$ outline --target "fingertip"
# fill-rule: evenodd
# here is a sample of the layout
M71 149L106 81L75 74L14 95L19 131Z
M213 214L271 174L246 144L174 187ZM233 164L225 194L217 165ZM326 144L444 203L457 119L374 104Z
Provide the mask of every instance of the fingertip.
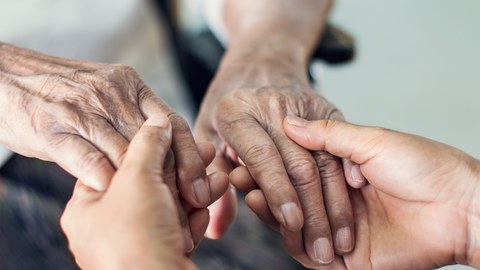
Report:
M299 231L303 228L304 222L303 212L302 211L298 204L292 202L288 202L283 204L280 206L281 217L280 221L283 226L287 229L293 232L295 232Z
M155 113L145 121L144 126L151 126L163 128L167 128L171 126L170 120L169 119L167 115L163 113Z
M248 170L245 166L239 166L232 171L229 176L231 183L238 189L242 192L248 193L249 192L255 189L258 189L258 186Z
M320 143L318 136L322 134L322 126L317 125L324 122L322 120L316 121L308 121L302 118L295 116L287 116L284 121L284 130L288 137L300 145L310 150L323 150L324 144Z
M199 178L193 181L192 184L192 189L197 203L200 207L199 208L208 206L208 205L211 201L212 196L211 195L211 189L209 185L208 176L207 179L203 178Z
M213 173L208 176L208 180L211 192L211 199L210 204L213 203L226 193L229 187L229 178L227 174L223 172L216 172L214 173Z
M85 175L79 179L83 184L94 190L98 192L104 192L106 191L115 172L113 168L110 164L109 167L111 168L106 168L106 166L99 172L97 174L91 175Z
M196 143L198 151L199 154L205 166L208 166L212 162L215 157L216 150L213 144L205 141L206 142L198 142Z
M210 222L206 231L205 236L211 239L220 239L224 235L236 216L237 208L236 191L234 187L230 185L230 187L224 195L217 201L209 207L210 213Z
M352 230L353 229L348 226L346 226L339 229L338 229L335 235L335 240L334 244L337 254L342 255L348 254L349 253L353 250L354 246L354 240Z
M196 246L201 242L202 238L204 235L208 226L210 218L209 211L206 207L201 209L195 209L189 216L189 225L194 244Z
M359 165L355 163L351 163L350 165L345 167L345 172L347 176L349 174L350 177L346 177L349 184L352 188L359 189L366 185L366 179L361 171L360 165Z

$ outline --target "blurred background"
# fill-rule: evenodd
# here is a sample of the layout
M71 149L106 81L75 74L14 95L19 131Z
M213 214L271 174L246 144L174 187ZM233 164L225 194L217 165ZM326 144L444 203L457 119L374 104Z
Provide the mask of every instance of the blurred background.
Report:
M312 81L325 96L342 110L349 121L362 124L382 126L428 137L455 146L476 157L480 157L480 126L477 118L480 114L480 55L480 2L476 0L431 0L417 1L393 0L389 1L373 0L355 1L337 0L328 27L315 52L310 70ZM195 0L122 1L110 0L59 1L55 0L27 0L14 2L0 1L0 25L10 26L0 30L0 40L58 56L105 62L125 63L135 67L147 83L193 123L196 110L225 50L208 27L203 1ZM72 189L74 179L53 164L17 156L1 156L5 150L0 147L0 163L7 161L0 169L0 269L76 269L58 225L58 219ZM204 241L194 257L195 262L203 269L304 269L283 252L280 239L256 219L244 205L240 196L239 217L225 238L218 242ZM452 266L444 269L470 269L459 266ZM184 102L178 103L179 95ZM170 93L163 89L173 89Z
M356 53L355 60L342 66L326 66L318 61L313 68L321 77L320 81L324 95L338 106L350 121L363 124L383 126L429 137L457 147L480 159L480 1L472 0L460 0L456 1L440 0L409 1L395 0L387 1L375 0L355 1L337 0L330 20L353 35L356 43Z

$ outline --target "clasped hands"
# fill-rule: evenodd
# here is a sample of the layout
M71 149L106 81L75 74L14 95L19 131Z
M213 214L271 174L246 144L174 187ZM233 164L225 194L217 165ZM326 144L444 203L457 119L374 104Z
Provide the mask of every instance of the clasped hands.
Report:
M194 134L198 141L208 141L215 144L195 142L186 122L148 88L132 68L123 66L59 59L0 43L3 56L0 67L1 107L13 117L0 118L0 142L18 153L57 162L80 179L62 220L62 224L79 264L86 269L111 269L136 268L141 260L145 269L172 266L166 269L183 269L194 267L183 254L189 254L200 241L208 225L207 235L216 239L226 231L235 214L235 191L228 187L228 177L241 190L247 192L247 204L267 224L282 234L287 251L305 266L318 269L424 269L455 262L478 266L476 229L478 225L478 161L453 148L421 138L376 128L365 128L334 121L306 122L302 119L342 119L337 109L310 89L307 78L289 63L259 65L252 61L221 69L203 103Z
M317 269L428 269L456 262L478 267L478 229L479 221L477 209L480 177L479 162L456 149L423 138L378 128L362 127L336 121L307 121L301 118L289 116L283 121L286 134L300 145L310 150L324 150L355 161L369 182L362 188L349 191L353 206L357 238L355 247L352 252L339 256L329 265L319 266L305 254L302 233L288 231L279 224L269 208L264 191L252 188L249 206L268 225L280 229L286 250L305 266ZM86 269L196 269L183 253L184 249L179 221L174 216L178 213L169 187L166 183L171 168L168 153L171 141L171 127L166 115L158 114L149 119L132 141L123 163L115 175L109 190L104 194L95 192L79 182L62 218L62 225L70 241L70 246L80 265ZM197 241L201 238L208 222L208 211L197 210L189 216L191 233ZM254 181L252 177L244 177L242 181ZM214 157L205 155L206 163ZM256 183L242 183L253 187Z

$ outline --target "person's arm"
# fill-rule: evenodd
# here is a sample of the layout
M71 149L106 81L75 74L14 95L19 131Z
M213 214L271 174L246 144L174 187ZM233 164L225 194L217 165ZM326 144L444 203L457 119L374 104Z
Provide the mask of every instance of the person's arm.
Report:
M288 115L295 115L311 119L342 118L341 113L312 89L308 80L307 69L310 55L320 36L332 1L311 0L287 1L283 0L247 1L225 0L224 5L224 18L227 31L228 48L215 77L203 102L194 133L198 139L211 141L216 144L218 151L214 169L229 172L240 164L245 163L247 168L240 167L231 173L233 177L251 173L256 183L265 193L270 209L277 220L285 230L301 233L305 240L304 255L310 257L315 265L327 264L334 259L334 253L345 254L352 250L354 243L353 217L347 192L341 160L321 152L310 153L293 142L284 134L282 126L283 118ZM213 222L208 231L210 236L219 237L228 221L223 214L223 222ZM314 203L309 203L303 198L314 198Z
M257 61L273 61L279 63L288 63L289 70L298 71L300 75L306 76L306 70L310 55L318 41L332 3L330 0L301 0L297 1L281 0L271 0L261 1L249 0L243 1L225 0L224 9L224 19L227 32L227 38L229 46L228 52L223 61L223 66L232 65L239 61L253 59Z
M479 200L480 196L480 161L452 147L421 137L379 128L358 126L338 121L308 121L294 117L287 117L283 125L288 136L300 145L310 150L323 150L337 156L350 159L357 163L362 173L368 180L368 185L360 189L351 191L355 215L357 235L356 247L352 253L344 256L343 260L347 269L430 269L453 263L467 264L476 267L480 266L479 250L480 224ZM295 246L287 245L287 249L292 254L296 254ZM264 203L255 206L259 210L268 208ZM257 202L262 202L262 194L258 194ZM273 219L267 215L259 214L265 219Z

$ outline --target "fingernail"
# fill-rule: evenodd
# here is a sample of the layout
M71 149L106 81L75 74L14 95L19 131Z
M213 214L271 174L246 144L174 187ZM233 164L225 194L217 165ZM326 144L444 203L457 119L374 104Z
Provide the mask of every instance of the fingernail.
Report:
M184 246L185 253L187 253L191 252L194 248L194 244L192 238L191 233L188 228L183 228Z
M286 203L282 205L281 205L280 209L283 216L284 226L290 230L293 231L298 231L302 228L303 224L303 220L300 209L299 209L295 203Z
M302 118L295 116L287 116L286 119L288 123L288 124L299 127L305 127L308 123L308 121Z
M168 118L165 114L161 113L157 113L148 118L147 121L145 123L146 126L152 126L164 128L168 127L170 124L170 122Z
M364 178L362 173L358 164L356 164L352 166L351 171L351 175L354 182L360 183L364 182Z
M351 251L352 247L351 235L351 231L349 227L343 227L337 231L335 242L335 245L337 249L342 251L347 252Z
M331 263L334 259L333 249L332 248L328 239L326 238L320 238L314 241L314 250L315 256L319 263L323 264L327 264Z
M197 178L193 183L193 190L197 200L201 205L205 205L206 206L210 201L210 192L206 183L204 179L202 178Z

